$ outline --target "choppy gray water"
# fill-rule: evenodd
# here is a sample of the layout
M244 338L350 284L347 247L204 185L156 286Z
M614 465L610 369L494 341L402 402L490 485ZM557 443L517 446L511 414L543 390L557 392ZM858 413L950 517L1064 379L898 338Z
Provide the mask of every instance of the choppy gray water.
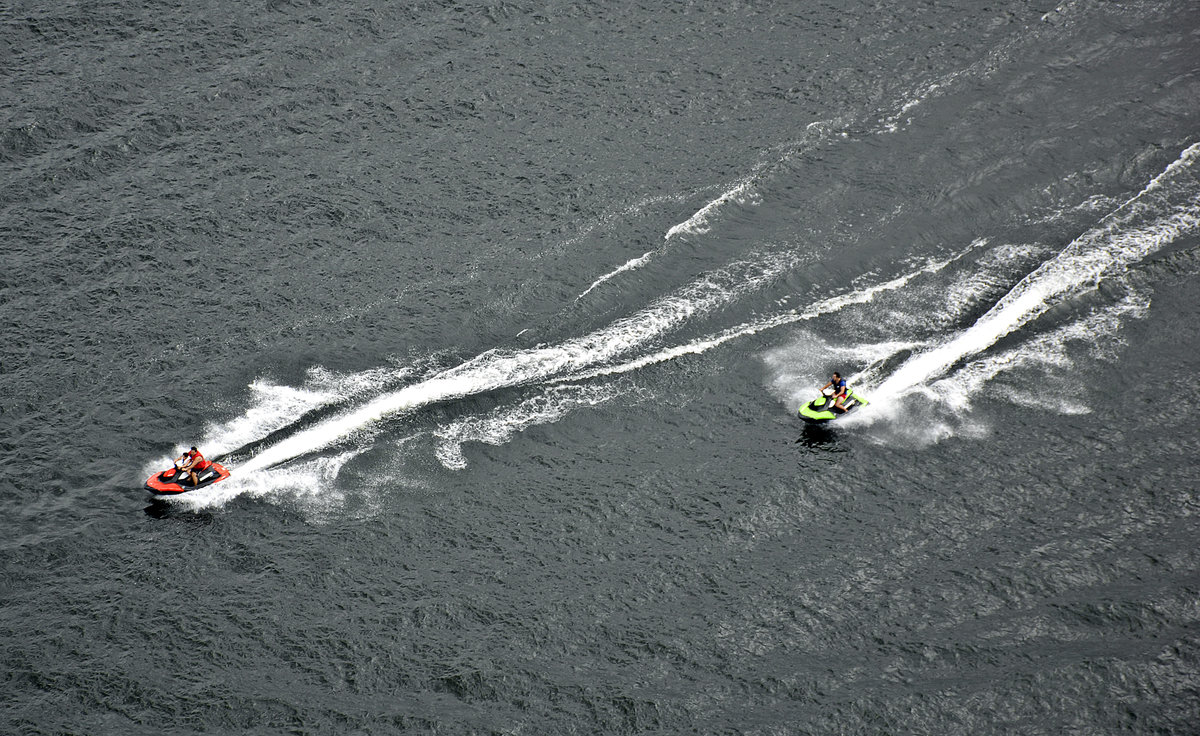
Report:
M1200 398L1200 9L1193 3L644 3L15 3L0 8L0 330L0 732L30 734L297 733L1195 733L1200 722L1200 435L1194 413ZM192 442L234 470L228 482L166 502L149 503L142 481ZM830 427L804 428L794 411L837 369L873 403Z

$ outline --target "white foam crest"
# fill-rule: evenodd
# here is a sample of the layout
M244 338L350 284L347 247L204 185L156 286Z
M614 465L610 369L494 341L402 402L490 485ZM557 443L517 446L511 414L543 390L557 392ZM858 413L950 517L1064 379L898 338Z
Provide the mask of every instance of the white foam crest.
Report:
M685 201L690 195L681 193L679 194L664 194L647 197L619 211L605 214L589 224L583 227L574 235L559 243L557 247L536 255L535 258L543 258L547 253L559 252L575 245L589 236L595 231L611 228L616 221L623 217L639 215L648 208L665 202L678 203Z
M208 424L202 444L205 452L214 456L234 450L286 426L307 412L340 399L340 393L330 389L297 388L276 384L266 379L258 379L250 384L249 408L241 415L227 422Z
M732 201L741 204L749 204L754 202L756 198L753 187L755 173L737 181L734 186L704 206L685 221L670 228L663 239L668 240L680 234L689 234L698 235L706 232L710 229L709 217L727 203Z
M436 451L437 458L446 468L454 470L465 468L467 463L462 447L467 442L478 442L494 445L504 444L517 434L533 426L554 422L578 407L599 405L623 393L613 385L582 387L553 387L540 395L521 402L515 406L502 408L482 417L471 417L460 419L433 432L441 440Z
M669 240L681 234L699 235L709 231L711 218L730 202L742 205L757 205L761 200L755 184L763 173L789 161L799 154L809 149L813 143L835 137L847 138L849 134L841 121L815 121L806 126L804 137L798 142L785 146L785 152L779 159L769 163L759 163L751 173L738 179L722 194L705 205L685 221L670 228L665 235L664 240ZM907 114L927 100L943 93L945 89L960 73L955 73L925 85L905 97L895 112L880 119L876 134L893 133L911 121Z
M903 351L910 351L922 347L924 343L911 341L884 341L876 343L833 345L812 334L805 334L787 345L769 350L762 358L773 375L769 385L771 392L780 399L793 411L813 396L815 387L827 380L827 369L830 363L846 362L860 364L870 364L883 361ZM847 380L853 385L863 379L861 375L847 376Z
M364 431L385 417L440 401L545 379L612 359L678 326L693 316L710 311L776 278L794 264L795 255L772 254L757 262L741 262L694 282L677 293L632 316L618 320L607 327L582 337L559 344L514 352L488 351L463 364L420 382L375 398L359 408L303 430L262 451L241 467L241 472L254 472L330 445L356 432Z
M343 466L350 460L363 452L365 447L347 451L334 456L313 458L292 467L277 469L269 473L236 473L221 483L167 498L171 503L193 510L198 510L223 506L233 499L241 496L278 499L291 498L300 500L319 511L344 502L344 494L335 490L334 482Z
M241 415L224 423L212 423L207 426L202 443L204 452L212 457L229 452L261 439L294 422L309 411L379 389L390 382L403 379L413 372L412 368L379 368L351 374L338 374L319 367L310 368L304 387L298 388L277 384L261 377L250 384L249 408ZM179 446L176 456L187 447Z
M688 355L702 354L731 340L755 334L785 325L813 319L822 315L837 312L849 306L871 302L878 294L901 288L917 276L939 271L960 256L956 256L939 261L932 261L922 268L880 284L859 289L819 301L803 309L796 309L730 328L718 334L673 347L666 348L621 364L604 366L555 379L550 383L574 382L605 376L627 373L655 364L672 360Z
M1119 200L1111 196L1100 194L1093 194L1081 202L1073 204L1061 204L1044 214L1032 217L1027 221L1031 224L1051 224L1065 221L1068 214L1093 213L1111 211L1119 205ZM1068 182L1079 177L1078 173L1067 178ZM1046 190L1048 194L1050 190L1048 186Z
M755 184L764 171L789 161L799 153L809 148L811 143L828 137L837 125L834 121L814 121L806 126L804 136L797 142L771 149L777 151L781 148L785 151L778 159L758 163L749 174L737 179L728 189L705 205L685 221L675 225L666 232L664 239L668 241L681 234L699 235L709 231L711 218L728 203L732 202L743 205L758 204L759 198Z
M653 251L649 251L639 257L631 259L621 266L597 279L584 291L576 297L576 301L581 299L600 285L623 272L638 268L646 264L651 258Z
M881 128L876 132L881 133L893 133L898 131L902 126L912 121L908 113L919 106L927 100L939 94L944 88L956 75L952 74L939 81L929 83L915 92L906 100L902 103L897 111L879 121Z
M412 375L416 370L413 366L376 368L354 373L336 373L318 366L309 369L306 383L314 388L332 392L343 398L349 398L379 389L392 382L406 378Z
M1073 378L1073 361L1067 350L1069 343L1084 343L1094 355L1100 355L1110 345L1120 343L1120 331L1126 319L1143 317L1149 306L1149 299L1137 294L1129 294L1116 304L1093 311L1082 318L996 354L970 361L949 375L925 385L913 386L903 397L922 395L935 403L907 407L902 413L903 401L880 401L877 394L871 394L872 404L841 420L844 426L875 425L874 440L892 444L896 442L926 446L954 436L980 437L988 433L988 428L968 413L972 402L988 384L1004 374L1022 370L1042 370L1046 375L1037 379L1029 390L1013 387L1001 390L1000 395L1015 404L1067 414L1083 414L1092 411L1085 403L1082 386ZM875 424L883 416L893 420L884 425Z
M871 392L872 406L876 407L942 374L956 362L987 349L1001 338L1044 313L1063 297L1084 288L1094 288L1104 276L1138 261L1200 226L1200 200L1195 179L1176 180L1175 174L1190 165L1200 153L1200 143L1191 147L1140 192L1107 216L1101 226L1077 238L1058 255L1029 274L971 327L962 331L945 343L912 357ZM1153 216L1165 206L1173 212L1139 226L1135 221Z
M1079 11L1079 3L1073 0L1066 2L1061 2L1052 10L1045 13L1041 16L1040 20L1044 22L1059 23L1064 22Z
M943 307L938 313L937 320L942 323L952 322L988 295L993 295L1016 277L1016 265L1046 251L1045 246L1033 245L1004 244L993 249L978 261L976 270L964 273L943 289ZM983 238L974 242L980 246L985 243Z
M1142 318L1150 306L1148 298L1137 294L1129 294L1116 304L1094 311L1085 317L995 355L973 361L948 376L933 383L931 387L942 400L952 408L959 410L967 409L972 398L978 394L981 388L1002 373L1022 368L1062 368L1071 366L1072 362L1066 350L1068 344L1074 342L1088 343L1095 350L1100 350L1100 340L1117 335L1127 318ZM1064 396L1048 395L1046 391L1037 390L1012 394L1008 398L1016 403L1046 407L1048 400L1061 413L1084 413L1091 411L1079 402Z

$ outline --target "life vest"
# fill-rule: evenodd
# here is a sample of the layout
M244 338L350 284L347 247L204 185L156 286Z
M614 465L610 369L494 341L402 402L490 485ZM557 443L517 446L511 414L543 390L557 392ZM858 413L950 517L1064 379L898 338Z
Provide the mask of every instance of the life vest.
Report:
M191 452L190 450L187 454L189 460L192 464L191 466L193 471L201 471L207 469L211 463L207 461L199 451Z

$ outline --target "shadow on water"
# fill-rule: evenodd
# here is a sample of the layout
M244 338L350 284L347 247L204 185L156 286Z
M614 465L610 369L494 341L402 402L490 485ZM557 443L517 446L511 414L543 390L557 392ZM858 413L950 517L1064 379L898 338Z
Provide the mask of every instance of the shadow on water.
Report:
M152 498L149 504L144 510L146 515L159 520L174 520L196 525L209 525L215 520L212 513L205 511L197 511L183 507L161 498Z
M793 444L799 444L809 448L837 451L845 451L839 445L837 432L826 424L805 424L802 429L802 434Z

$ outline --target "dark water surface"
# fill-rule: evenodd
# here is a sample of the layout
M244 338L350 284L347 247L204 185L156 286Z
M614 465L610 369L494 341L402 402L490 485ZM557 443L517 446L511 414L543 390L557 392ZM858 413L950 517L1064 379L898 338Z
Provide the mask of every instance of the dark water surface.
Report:
M17 3L0 8L0 666L0 734L1197 733L1200 720L1200 379L1200 8L1193 2L803 3ZM228 482L152 504L141 483L192 442L234 471ZM837 369L872 403L829 427L802 427L794 411Z

